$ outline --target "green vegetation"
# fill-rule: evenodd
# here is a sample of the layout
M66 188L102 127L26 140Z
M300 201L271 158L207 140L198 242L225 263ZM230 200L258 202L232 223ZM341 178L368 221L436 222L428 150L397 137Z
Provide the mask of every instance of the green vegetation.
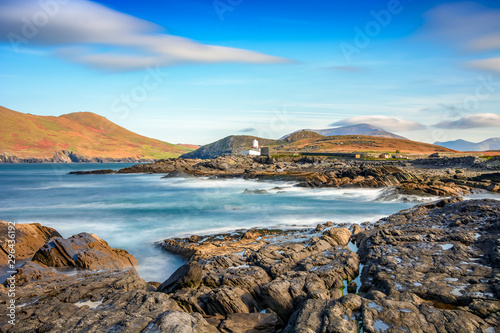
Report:
M53 131L60 131L64 130L64 127L60 124L56 122L51 119L42 118L38 118L36 122L39 125L43 127L48 130Z

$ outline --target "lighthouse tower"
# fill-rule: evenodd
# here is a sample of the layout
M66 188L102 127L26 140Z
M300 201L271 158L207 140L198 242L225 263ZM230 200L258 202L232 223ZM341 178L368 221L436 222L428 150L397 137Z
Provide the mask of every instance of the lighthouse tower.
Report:
M250 150L246 150L241 152L242 155L249 155L260 156L261 154L261 148L260 148L258 140L254 139L251 146Z

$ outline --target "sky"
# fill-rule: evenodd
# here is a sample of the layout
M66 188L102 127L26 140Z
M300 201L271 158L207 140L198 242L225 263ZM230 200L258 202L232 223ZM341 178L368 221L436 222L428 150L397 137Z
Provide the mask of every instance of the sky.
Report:
M0 105L20 112L54 116L81 111L94 112L134 132L173 143L207 144L229 135L251 135L275 139L299 129L321 129L367 122L410 139L429 143L462 139L477 142L500 135L500 2L495 0L466 2L414 0L364 1L326 0L187 0L97 1L75 0L0 0Z

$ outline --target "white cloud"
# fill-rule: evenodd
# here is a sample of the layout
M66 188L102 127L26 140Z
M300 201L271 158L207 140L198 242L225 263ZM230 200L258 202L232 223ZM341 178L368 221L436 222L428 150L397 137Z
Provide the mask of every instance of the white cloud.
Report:
M473 68L485 70L492 71L500 72L500 56L495 58L484 59L472 61L468 63L468 66Z
M473 128L496 127L500 127L500 115L492 113L482 113L478 114L474 114L468 115L464 117L454 121L443 121L433 126L439 128L452 129L466 129Z
M283 63L289 60L242 49L202 44L189 39L163 33L161 27L149 22L114 10L88 0L58 0L48 1L22 0L0 0L0 41L11 42L14 48L34 45L54 48L55 54L72 61L108 70L130 70L148 67L165 66L186 63L214 63L231 62L254 63ZM51 7L42 4L52 3ZM103 53L103 48L109 51Z
M425 129L425 126L417 122L400 119L398 118L381 115L373 115L371 116L360 116L344 119L331 124L330 126L344 126L360 124L368 124L382 128L389 131L408 131Z

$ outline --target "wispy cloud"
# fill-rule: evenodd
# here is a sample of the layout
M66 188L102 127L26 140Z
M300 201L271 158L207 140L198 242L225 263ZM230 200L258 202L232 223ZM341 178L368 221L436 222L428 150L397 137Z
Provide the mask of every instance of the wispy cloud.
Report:
M488 51L500 49L500 10L489 8L479 4L470 2L457 2L439 5L427 12L424 16L426 22L423 28L424 35L441 43L451 43L455 46L463 50L473 52Z
M475 54L500 50L500 10L486 7L480 4L471 2L458 2L439 5L427 12L424 16L426 22L423 28L423 36L440 44L444 44L461 51ZM476 69L500 72L500 58L489 58L466 62L467 67Z
M248 133L256 131L256 129L254 128L248 127L250 128L244 128L240 130L239 131L239 132L244 133Z
M475 128L496 127L500 127L500 115L492 113L482 113L478 114L474 114L468 115L464 117L454 121L444 121L437 124L432 127L448 129L466 129Z
M485 59L484 59L472 61L468 63L468 66L472 68L484 70L500 72L500 57ZM499 39L500 41L500 37L499 35Z
M365 71L365 69L361 67L353 66L330 66L332 67L327 67L327 69L343 72L352 73L361 72Z
M408 131L425 129L425 126L417 122L400 119L398 118L381 115L373 115L369 116L360 116L344 119L330 124L330 126L343 126L361 124L368 124L382 128L386 130L393 131Z
M53 47L55 54L68 60L107 70L132 70L152 66L165 66L188 63L222 63L229 62L252 63L286 63L287 59L242 49L203 44L190 39L163 33L162 28L152 23L87 0L74 0L67 2L53 2L58 4L57 8L50 11L45 10L39 1L31 0L16 1L12 0L0 0L0 41L17 43L23 45ZM31 32L27 33L26 22L41 16L47 17L45 24L35 25Z

